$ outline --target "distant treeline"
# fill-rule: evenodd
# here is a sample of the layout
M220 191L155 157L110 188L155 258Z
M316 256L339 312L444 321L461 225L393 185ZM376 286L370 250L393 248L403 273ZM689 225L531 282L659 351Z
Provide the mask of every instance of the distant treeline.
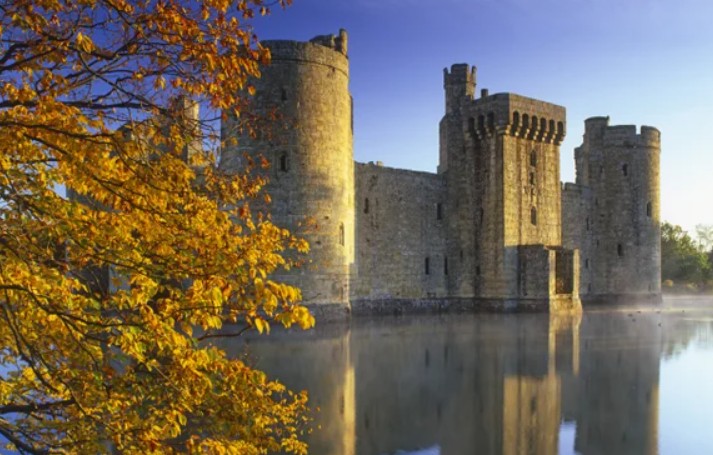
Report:
M675 292L713 292L713 225L696 225L696 239L692 238L689 233L677 225L673 225L664 221L661 226L662 280L663 290Z

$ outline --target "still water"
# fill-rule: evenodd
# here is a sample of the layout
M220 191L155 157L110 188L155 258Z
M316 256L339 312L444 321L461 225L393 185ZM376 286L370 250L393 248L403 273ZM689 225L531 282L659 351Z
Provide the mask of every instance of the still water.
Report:
M308 438L312 454L357 455L411 454L436 455L485 454L499 455L522 454L713 454L713 299L669 298L659 307L586 310L580 317L553 317L546 315L453 315L356 319L346 325L323 324L313 331L278 333L224 346L234 355L247 356L248 360L294 389L308 389L312 406L319 408L314 417L317 428Z

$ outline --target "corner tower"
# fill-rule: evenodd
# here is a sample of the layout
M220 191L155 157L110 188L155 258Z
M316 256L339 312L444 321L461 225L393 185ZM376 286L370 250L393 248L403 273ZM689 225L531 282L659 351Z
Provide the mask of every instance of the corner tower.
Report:
M593 117L585 121L585 132L582 145L576 150L577 185L589 189L586 204L586 218L580 222L582 245L582 293L585 300L596 301L614 298L659 298L661 292L660 281L661 265L660 218L660 133L656 128L642 126L638 132L635 125L609 125L609 117Z
M342 29L339 34L318 36L309 42L281 41L265 41L261 43L272 51L272 63L262 69L262 77L254 82L256 93L251 102L251 109L259 114L265 124L260 126L260 138L252 139L240 134L238 122L234 119L225 120L222 130L223 139L238 137L238 145L227 145L220 164L227 168L239 168L244 153L255 156L262 155L270 160L267 191L274 201L268 208L274 222L307 239L310 244L308 264L275 277L302 288L303 299L306 304L334 304L346 308L349 304L350 268L354 261L354 175L352 127L352 102L349 90L349 64L347 54L347 33Z

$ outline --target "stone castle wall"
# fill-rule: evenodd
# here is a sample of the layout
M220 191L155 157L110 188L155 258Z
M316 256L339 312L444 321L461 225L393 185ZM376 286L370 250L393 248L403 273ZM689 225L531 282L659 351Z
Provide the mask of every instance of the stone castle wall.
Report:
M563 185L562 192L562 245L566 248L580 250L580 295L587 295L592 292L591 275L591 248L593 222L590 217L591 189L587 186L568 182Z
M610 127L607 118L588 119L584 143L576 152L577 184L560 185L559 147L567 130L564 107L509 93L490 95L486 89L476 98L476 69L459 63L444 71L445 115L440 123L440 159L437 175L353 162L352 101L348 91L349 75L346 32L319 37L310 42L264 41L274 59L255 83L256 90L251 109L268 124L259 124L260 138L246 136L238 119L231 118L223 124L224 150L221 165L227 170L244 168L244 156L265 156L273 165L266 171L273 203L267 207L275 223L307 238L312 248L305 266L274 277L302 288L305 302L319 308L340 308L344 314L353 302L355 312L405 302L415 308L426 306L448 307L561 308L571 311L579 307L579 294L594 296L660 293L659 194L659 132L652 128Z
M448 257L445 252L444 182L440 175L390 168L375 164L364 164L356 163L356 210L357 214L356 237L356 263L352 294L354 300L367 299L421 299L447 296L446 279L457 258Z

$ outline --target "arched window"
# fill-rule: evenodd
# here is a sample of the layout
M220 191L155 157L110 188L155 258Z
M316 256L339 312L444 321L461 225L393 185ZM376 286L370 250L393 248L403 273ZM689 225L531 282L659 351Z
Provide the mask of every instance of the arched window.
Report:
M557 123L557 133L560 135L564 134L564 123L560 121L560 122Z
M522 124L525 129L529 128L529 118L528 114L523 114L522 119Z
M622 171L624 176L627 176L628 174L628 166L629 165L625 164L622 167Z
M532 207L531 210L531 224L533 225L537 225L537 209L534 207Z
M470 117L468 121L468 130L471 135L475 134L475 119L472 117Z
M485 119L484 115L479 115L478 118L478 127L480 130L484 130L485 128Z
M651 217L652 215L652 206L651 202L648 202L646 206L646 213L647 217Z
M365 198L364 203L364 213L367 214L369 213L369 199L367 198Z
M549 120L549 132L551 133L555 133L555 124L554 120Z
M496 126L495 125L494 113L490 112L489 114L488 112L488 128L492 129Z
M537 129L539 125L538 118L537 116L532 116L531 121L532 125L532 129L535 130Z
M536 166L537 162L537 158L536 151L534 150L532 150L530 154L530 165L532 166Z
M545 118L541 118L540 121L540 131L543 132L547 130L547 121Z
M518 127L520 122L520 117L519 112L515 111L513 114L513 125L514 127Z
M289 171L288 170L288 166L287 155L284 153L280 156L279 161L279 167L280 171L285 172Z
M339 241L340 245L344 246L345 244L345 228L343 223L340 223L339 230Z

